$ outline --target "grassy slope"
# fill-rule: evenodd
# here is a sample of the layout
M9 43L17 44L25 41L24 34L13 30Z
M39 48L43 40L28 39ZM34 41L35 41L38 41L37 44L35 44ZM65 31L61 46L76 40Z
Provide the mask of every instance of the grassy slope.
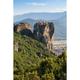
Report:
M29 37L20 35L21 34L14 33L14 42L16 42L20 43L19 48L20 48L19 52L14 51L14 80L43 80L41 79L45 80L48 80L45 76L45 74L47 74L50 72L46 69L48 68L45 69L48 71L43 74L39 72L40 70L43 71L41 67L40 69L41 62L42 62L46 60L50 62L49 63L52 67L52 71L51 74L47 75L50 77L50 78L49 80L54 80L52 79L51 78L52 76L55 75L54 76L56 79L57 80L56 76L56 72L57 70L61 70L62 68L63 62L63 58L61 57L60 59L56 56L47 50L45 50L45 45L40 42ZM40 56L36 53L41 53L44 55ZM32 79L35 78L34 76L34 74L36 77L36 79ZM44 77L46 78L44 79L42 78ZM55 73L53 74L52 73Z

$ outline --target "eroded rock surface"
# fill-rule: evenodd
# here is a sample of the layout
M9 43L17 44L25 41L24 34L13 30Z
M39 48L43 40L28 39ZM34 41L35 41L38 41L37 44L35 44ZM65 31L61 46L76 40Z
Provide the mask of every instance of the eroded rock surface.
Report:
M54 24L51 22L45 22L41 21L43 22L38 22L34 24L34 31L33 31L35 38L36 38L41 41L45 43L47 47L47 48L51 50L52 48L52 40L54 32Z
M52 45L53 47L52 42L54 31L54 24L51 22L45 22L47 21L43 22L45 21L41 21L39 22L38 22L34 24L33 33L32 32L32 26L30 24L26 23L20 23L16 25L14 25L14 31L20 33L20 34L32 37L36 37L34 38L40 41L43 42L44 42L48 49L51 50L52 50Z
M32 26L30 24L26 23L20 23L16 25L14 25L14 30L15 32L19 32L20 34L28 36L32 36L33 35L32 32Z

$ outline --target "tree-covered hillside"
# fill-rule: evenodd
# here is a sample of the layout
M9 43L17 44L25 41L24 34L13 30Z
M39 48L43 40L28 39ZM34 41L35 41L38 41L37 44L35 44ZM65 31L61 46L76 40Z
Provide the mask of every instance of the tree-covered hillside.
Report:
M66 80L66 52L62 53L64 54L58 56L54 55L55 54L47 50L44 44L30 37L21 35L18 33L14 33L14 80ZM18 47L18 51L16 51L15 46L16 43L18 43L18 46L16 48Z

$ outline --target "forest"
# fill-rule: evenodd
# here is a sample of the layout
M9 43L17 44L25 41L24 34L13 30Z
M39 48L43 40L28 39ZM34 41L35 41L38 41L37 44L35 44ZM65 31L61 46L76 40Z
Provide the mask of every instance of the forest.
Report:
M58 56L54 54L54 53L46 49L45 50L45 45L39 41L32 38L28 36L22 35L18 33L14 32L14 73L13 71L14 76L14 80L66 80L66 75L67 77L66 70L66 66L67 68L66 61L67 61L66 58L66 50L64 50L64 52L60 55ZM19 50L15 49L15 46L17 42L18 44L16 48L19 48L17 49Z

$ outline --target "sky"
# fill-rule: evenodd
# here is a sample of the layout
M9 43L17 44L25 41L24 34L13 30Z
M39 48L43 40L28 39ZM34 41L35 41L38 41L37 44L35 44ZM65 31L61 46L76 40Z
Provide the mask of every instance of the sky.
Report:
M14 0L14 15L17 15L26 13L39 12L61 12L66 11L66 0Z

